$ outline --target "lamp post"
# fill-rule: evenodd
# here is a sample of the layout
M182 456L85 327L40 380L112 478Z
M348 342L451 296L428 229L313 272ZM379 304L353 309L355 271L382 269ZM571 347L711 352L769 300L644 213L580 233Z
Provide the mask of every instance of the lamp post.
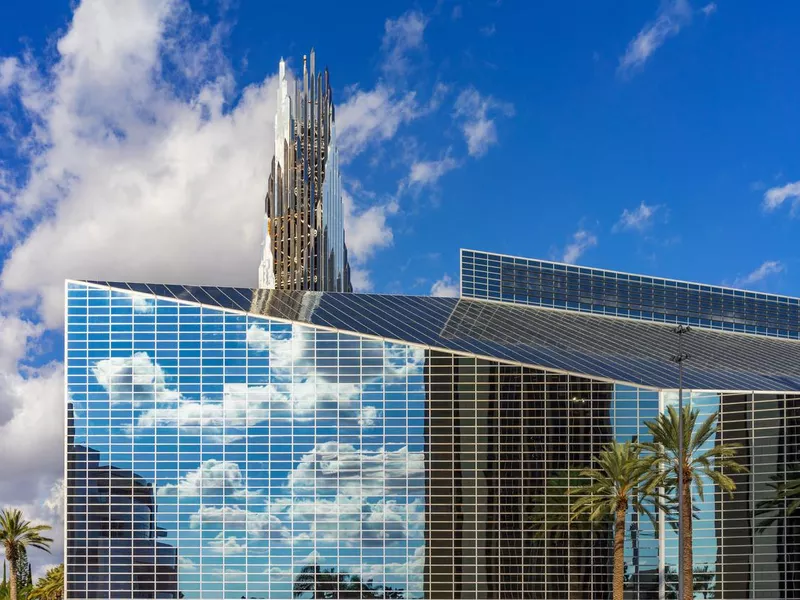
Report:
M688 354L684 352L684 335L691 331L689 326L680 325L674 330L678 337L678 354L672 356L671 360L677 364L679 371L678 410L679 414L678 431L678 474L677 478L678 500L679 507L678 516L678 600L684 600L685 596L684 575L684 551L685 545L683 524L685 517L683 509L684 445L683 390L683 380L684 362L690 358Z

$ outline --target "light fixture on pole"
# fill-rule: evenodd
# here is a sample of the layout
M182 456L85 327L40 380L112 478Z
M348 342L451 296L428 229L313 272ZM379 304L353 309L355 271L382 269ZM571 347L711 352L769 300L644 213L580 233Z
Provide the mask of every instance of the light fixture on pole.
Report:
M679 340L678 345L678 354L672 356L671 361L678 364L679 372L678 407L679 418L678 423L678 471L677 475L678 507L678 596L679 600L684 600L685 596L684 574L684 555L685 545L683 524L685 517L683 507L684 450L684 426L683 403L683 384L684 362L690 358L689 354L684 352L684 335L691 331L689 326L679 325L675 330Z

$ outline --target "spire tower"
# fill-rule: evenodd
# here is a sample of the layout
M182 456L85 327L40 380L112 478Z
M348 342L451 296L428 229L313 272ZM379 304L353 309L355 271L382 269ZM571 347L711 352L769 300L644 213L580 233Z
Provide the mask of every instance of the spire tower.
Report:
M265 201L262 256L259 272L259 289L270 289L352 292L345 240L341 177L336 139L334 111L328 71L316 73L315 54L313 48L308 56L303 56L302 80L293 80L291 92L284 59L279 62L279 81L275 119L274 153Z

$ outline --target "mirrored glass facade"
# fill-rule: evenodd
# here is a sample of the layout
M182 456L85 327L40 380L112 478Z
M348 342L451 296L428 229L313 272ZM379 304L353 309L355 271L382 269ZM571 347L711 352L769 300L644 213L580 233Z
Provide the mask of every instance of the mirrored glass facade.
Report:
M652 332L668 326L640 322L607 329L607 317L574 314L582 321L560 320L556 311L513 305L496 313L493 303L465 300L68 282L67 288L67 598L277 598L582 599L611 598L611 523L588 528L567 519L574 485L570 474L588 467L607 441L650 441L646 424L678 399L667 373L674 340ZM694 506L695 598L800 598L800 516L787 501L775 502L775 486L800 481L800 399L792 371L763 356L791 357L796 341L698 330L691 349L700 367L692 374L696 383L752 382L786 386L785 392L732 391L736 386L688 390L684 398L705 416L719 412L719 431L705 447L734 441L748 473L730 474L737 487L728 495L707 478ZM660 514L655 523L628 510L625 541L626 599L676 599L677 538L671 518Z

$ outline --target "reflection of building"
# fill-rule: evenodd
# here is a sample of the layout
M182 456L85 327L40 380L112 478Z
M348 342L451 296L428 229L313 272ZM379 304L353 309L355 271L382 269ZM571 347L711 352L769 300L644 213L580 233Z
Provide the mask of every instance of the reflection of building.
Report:
M800 302L792 299L465 251L461 299L122 283L68 283L67 340L86 354L68 356L68 383L73 400L95 408L83 416L82 427L119 438L102 451L102 461L154 474L158 500L171 500L169 536L181 557L180 588L187 598L291 597L304 571L376 590L390 587L409 599L592 599L609 597L610 530L602 525L590 529L567 520L574 477L609 440L645 439L645 425L674 400L679 376L670 358L677 348L674 323L690 323L684 379L688 398L706 415L720 410L720 433L708 443L740 442L740 459L751 472L734 476L738 489L728 497L708 481L693 532L699 594L721 598L799 598L800 517L779 506L775 523L758 530L771 483L788 481L800 461L797 406L800 395ZM676 554L675 534L664 516L655 529L647 518L629 519L626 574L630 598L671 598ZM97 495L116 495L132 515L135 492L93 487ZM81 459L97 477L113 482L112 471L97 468L98 456ZM70 517L70 547L79 545L82 520ZM71 459L68 479L75 482L77 468Z
M263 256L259 272L259 288L351 292L350 273L344 234L344 212L332 97L328 72L316 73L315 54L312 49L309 62L304 55L302 79L290 86L284 61L280 61L278 104L275 120L275 136L274 155L266 194Z
M66 582L68 598L178 598L177 563L177 552L174 546L158 541L165 532L156 526L156 511L153 487L137 474L111 466L100 466L100 453L92 448L72 443L74 436L72 408L69 407L67 466L67 531Z

